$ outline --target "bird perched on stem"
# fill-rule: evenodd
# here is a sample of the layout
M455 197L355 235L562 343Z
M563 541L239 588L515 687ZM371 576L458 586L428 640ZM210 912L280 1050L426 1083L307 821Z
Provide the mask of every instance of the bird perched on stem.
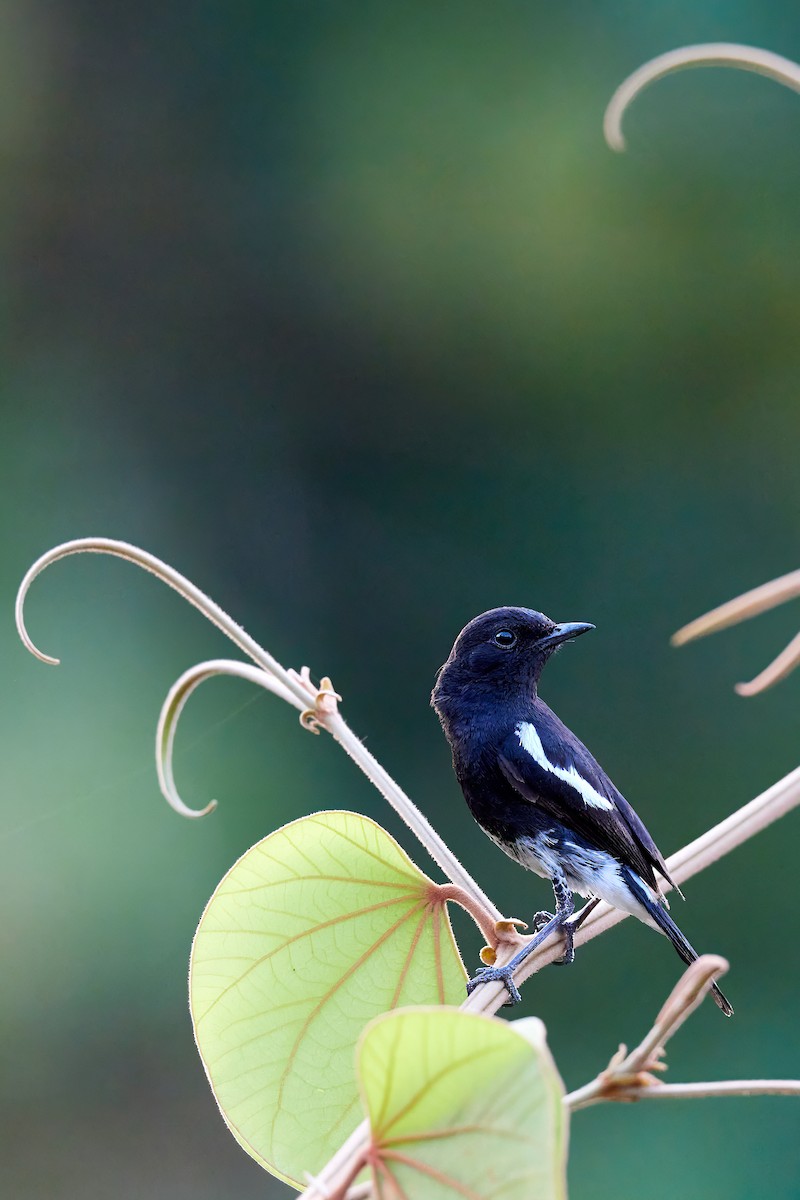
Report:
M595 627L587 623L557 624L541 613L524 608L500 607L477 616L460 633L434 687L432 701L452 751L454 769L471 812L482 829L509 857L553 883L556 913L537 913L534 922L537 933L505 966L484 968L468 983L468 990L491 980L503 980L513 1003L520 999L512 974L527 955L556 929L561 931L565 944L564 962L572 962L575 921L572 893L603 900L665 933L685 964L699 957L672 919L659 880L675 886L662 855L645 826L585 746L538 696L539 678L548 659L563 644ZM715 983L711 990L719 1008L729 1017L734 1011Z

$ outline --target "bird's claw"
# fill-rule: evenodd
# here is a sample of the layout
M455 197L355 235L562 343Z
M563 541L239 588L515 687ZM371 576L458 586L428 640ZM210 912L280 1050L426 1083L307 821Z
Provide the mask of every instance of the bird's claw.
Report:
M521 1002L521 995L512 977L514 969L507 966L502 967L485 967L478 970L473 978L468 981L466 987L468 996L481 984L496 981L502 981L508 992L509 998L502 1007L511 1007Z
M553 918L554 914L551 913L544 910L540 910L533 915L531 925L534 933L538 932L546 926Z

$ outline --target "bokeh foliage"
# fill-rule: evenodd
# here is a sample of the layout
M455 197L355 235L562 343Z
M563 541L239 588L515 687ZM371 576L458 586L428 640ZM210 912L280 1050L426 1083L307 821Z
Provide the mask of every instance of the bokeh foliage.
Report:
M465 620L494 603L529 603L561 619L592 619L599 630L550 668L544 694L594 749L668 853L797 764L797 677L753 703L736 698L729 684L759 668L797 627L790 609L678 653L666 646L670 630L729 595L797 566L800 345L798 328L798 99L759 78L695 71L654 86L629 117L629 155L615 159L600 141L601 110L619 79L647 56L686 42L725 37L800 56L796 14L790 4L705 6L409 4L9 3L2 10L0 137L6 333L2 394L4 673L1 843L4 863L2 1157L14 1197L263 1197L264 1176L232 1142L213 1106L191 1039L184 984L190 939L207 898L241 851L283 823L320 807L364 809L419 855L364 781L331 743L308 736L281 705L224 681L193 698L177 748L178 782L190 802L220 797L220 810L200 824L181 822L158 798L150 756L158 704L181 669L224 648L222 640L172 595L117 562L60 563L31 596L31 632L65 664L51 671L24 656L11 631L10 599L27 563L51 543L89 532L128 538L175 562L286 661L331 674L348 716L505 910L527 917L547 900L546 888L502 858L466 816L427 697L434 673ZM794 912L794 817L690 884L681 922L697 947L727 954L736 1022L700 1011L672 1056L682 1078L792 1073L798 976L791 931L762 911ZM788 1100L590 1109L573 1123L570 1194L599 1200L619 1196L619 1179L647 1179L650 1199L796 1194L796 1116ZM525 1009L542 1017L567 1087L578 1086L645 1026L677 974L672 954L646 930L629 923L586 948L570 972L546 971L526 988ZM753 1105L770 1142L753 1145Z

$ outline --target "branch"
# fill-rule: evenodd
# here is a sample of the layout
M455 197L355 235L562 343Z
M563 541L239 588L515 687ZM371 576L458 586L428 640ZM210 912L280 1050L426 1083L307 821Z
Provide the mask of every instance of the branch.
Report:
M800 571L795 571L766 583L731 600L698 618L678 630L671 639L673 645L680 646L690 641L721 630L746 620L790 600L800 596ZM798 634L762 672L749 682L737 684L735 689L740 695L749 697L767 689L783 679L800 664L800 634Z
M750 46L730 43L709 43L684 47L662 54L650 60L627 77L615 92L606 109L603 125L605 140L612 150L622 152L627 147L621 127L624 113L641 91L650 84L676 71L691 67L714 66L732 67L760 74L781 83L795 91L800 92L800 65L778 54Z

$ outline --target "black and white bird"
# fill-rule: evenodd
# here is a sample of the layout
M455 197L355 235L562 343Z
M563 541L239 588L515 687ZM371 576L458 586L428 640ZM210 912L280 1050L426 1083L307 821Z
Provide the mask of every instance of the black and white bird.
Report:
M431 699L452 750L454 770L473 816L490 839L519 864L552 881L556 914L540 913L534 919L538 933L509 963L480 970L467 987L502 979L513 1002L520 997L511 975L525 956L557 927L566 943L564 961L572 962L574 926L572 893L603 900L665 933L684 962L690 965L698 956L669 914L660 881L674 885L662 855L641 820L585 746L538 696L539 677L548 659L565 642L595 628L588 623L556 623L538 611L504 606L479 615L462 630L437 678ZM734 1010L715 984L713 998L726 1016Z

